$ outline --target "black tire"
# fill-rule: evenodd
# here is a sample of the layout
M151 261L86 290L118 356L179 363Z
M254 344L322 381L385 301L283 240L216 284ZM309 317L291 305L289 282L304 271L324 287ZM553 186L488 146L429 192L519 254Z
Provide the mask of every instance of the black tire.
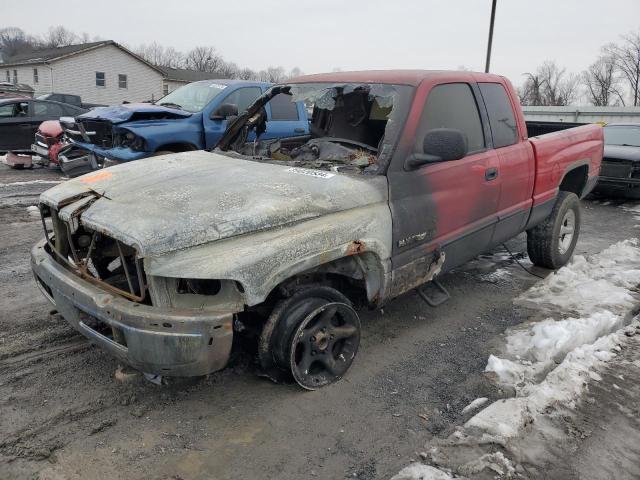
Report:
M561 190L551 213L542 223L527 231L527 248L529 257L533 264L539 266L550 269L557 269L565 265L572 257L579 235L581 223L581 213L579 199L576 194ZM572 227L572 234L568 233ZM568 225L573 221L573 226Z
M337 381L346 373L356 355L360 338L360 321L349 300L337 290L329 287L308 287L278 302L262 330L258 347L260 364L266 375L274 381L294 380L303 388L313 390ZM304 329L326 312L330 313L339 310L341 317L349 319L350 324L354 326L354 336L349 338L348 352L339 371L316 375L308 371L309 375L305 375L296 370L296 344ZM317 342L314 335L313 341Z

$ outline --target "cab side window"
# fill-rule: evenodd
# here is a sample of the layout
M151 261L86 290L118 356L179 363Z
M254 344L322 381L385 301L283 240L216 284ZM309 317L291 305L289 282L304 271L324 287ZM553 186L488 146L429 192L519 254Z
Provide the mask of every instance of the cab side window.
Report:
M475 97L469 84L465 83L453 83L434 86L427 98L416 136L415 152L421 152L424 136L430 129L447 128L460 130L466 136L468 143L468 152L471 153L483 150L486 146L480 115Z
M517 126L512 106L504 86L498 83L478 83L479 87L487 109L493 140L494 148L499 148L511 145L517 143Z
M34 115L37 117L59 117L64 115L64 111L59 105L51 103L46 103L34 102Z
M29 117L29 102L18 102L16 103L5 104L0 107L0 118Z
M295 121L299 120L297 104L292 100L293 96L281 93L271 99L269 103L271 108L272 120L279 121Z
M261 93L260 87L245 87L237 90L228 95L228 97L222 102L225 104L232 104L237 106L239 114L240 113L244 112L255 100Z

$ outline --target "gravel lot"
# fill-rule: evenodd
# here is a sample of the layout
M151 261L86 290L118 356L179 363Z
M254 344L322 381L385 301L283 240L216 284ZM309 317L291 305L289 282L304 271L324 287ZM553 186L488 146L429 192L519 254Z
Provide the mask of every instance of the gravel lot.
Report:
M410 462L433 436L444 436L466 419L460 411L478 396L494 400L512 394L497 388L483 373L488 356L507 327L523 322L530 313L513 306L512 299L538 280L521 269L501 248L441 278L453 297L438 309L430 308L413 292L396 299L382 310L361 312L364 330L359 355L344 381L316 392L304 392L293 385L277 385L256 375L252 352L238 351L228 369L200 379L174 380L158 387L137 374L120 370L115 359L84 341L50 306L35 287L29 264L29 249L41 235L40 219L29 214L26 207L36 204L38 194L60 180L60 173L46 169L18 171L0 165L0 466L0 478L83 479L87 478L144 479L345 478L372 479L391 477ZM633 214L614 202L588 200L583 203L583 229L576 253L595 253L620 240L634 237L638 232ZM588 442L608 441L604 431L596 437L576 441L575 448L581 455L590 452ZM509 242L510 250L526 260L524 235ZM562 472L562 478L583 478L575 467ZM583 409L597 416L591 403Z

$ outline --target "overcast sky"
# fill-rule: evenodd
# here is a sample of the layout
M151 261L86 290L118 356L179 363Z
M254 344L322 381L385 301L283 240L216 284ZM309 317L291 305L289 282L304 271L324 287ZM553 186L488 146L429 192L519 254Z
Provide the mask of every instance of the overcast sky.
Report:
M171 1L149 0L109 0L98 2L83 0L66 0L58 4L40 0L0 0L0 26L17 26L32 34L41 34L51 26L60 24L78 32L84 32L132 46L155 41L185 51L196 45L214 45L225 58L243 67L262 69L270 65L281 65L288 69L297 66L307 74L332 70L413 68L428 69L454 69L460 66L479 71L484 69L491 0L342 0L275 0L191 0ZM531 71L546 59L554 60L571 71L580 72L596 59L602 44L618 40L620 35L640 28L640 0L498 0L491 71L505 75L517 84L521 83L523 72Z

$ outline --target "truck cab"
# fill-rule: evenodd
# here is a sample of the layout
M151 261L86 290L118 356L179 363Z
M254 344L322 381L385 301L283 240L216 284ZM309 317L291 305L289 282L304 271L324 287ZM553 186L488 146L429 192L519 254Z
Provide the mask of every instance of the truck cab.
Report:
M188 84L175 90L153 104L126 104L109 107L96 108L70 122L66 121L62 123L68 136L75 145L113 163L130 161L165 153L209 149L215 146L226 129L229 120L242 112L270 87L269 83L234 80L205 80ZM263 138L289 137L308 133L308 119L303 103L279 102L277 98L272 104L266 107L267 123Z

